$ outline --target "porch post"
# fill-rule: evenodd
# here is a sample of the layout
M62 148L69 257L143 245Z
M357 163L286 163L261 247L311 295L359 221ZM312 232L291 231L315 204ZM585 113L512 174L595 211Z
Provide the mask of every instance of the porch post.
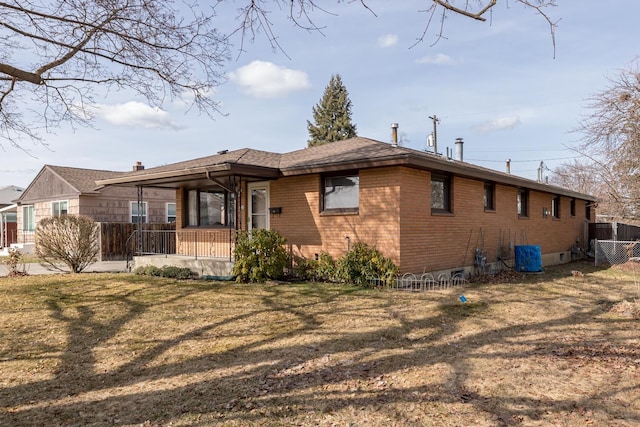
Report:
M234 208L234 225L233 229L229 226L229 262L232 262L233 258L233 249L235 242L235 235L240 226L239 221L240 216L239 214L241 203L241 190L240 186L242 181L241 177L238 183L237 176L233 175L233 182Z
M143 187L139 185L137 188L137 216L136 220L138 237L137 241L138 253L142 253L143 247L143 240L142 227L143 221L142 210L144 205L143 200Z

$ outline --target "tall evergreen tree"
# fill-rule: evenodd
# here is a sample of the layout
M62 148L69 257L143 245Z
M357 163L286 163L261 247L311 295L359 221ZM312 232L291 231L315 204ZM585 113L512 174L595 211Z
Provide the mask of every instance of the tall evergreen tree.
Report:
M326 88L322 97L318 104L312 108L314 123L307 121L307 125L309 134L308 147L346 139L357 136L356 129L356 125L351 122L351 101L349 98L347 89L343 84L340 75L336 74L331 76L330 82Z

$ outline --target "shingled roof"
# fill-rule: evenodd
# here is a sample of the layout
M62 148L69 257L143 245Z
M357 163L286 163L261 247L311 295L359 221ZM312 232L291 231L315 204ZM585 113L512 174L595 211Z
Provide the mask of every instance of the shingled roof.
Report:
M124 173L122 172L77 168L51 165L47 165L44 167L49 169L74 188L81 194L94 193L98 193L100 186L96 185L96 181L112 178L122 175Z
M497 182L508 185L525 187L595 201L593 197L573 191L452 159L426 152L415 150L362 137L357 137L349 139L302 149L281 154L245 148L200 158L122 174L113 178L106 178L97 182L102 185L141 185L176 188L184 184L195 185L202 184L205 180L235 175L261 179L274 179L278 177L343 170L351 170L400 165L415 168L450 173L460 176Z
M124 173L121 172L69 167L50 165L45 165L20 196L17 201L22 203L35 201L43 199L49 191L50 183L46 182L46 177L52 175L68 186L67 194L83 195L100 194L100 189L105 187L97 184L98 180L112 179Z

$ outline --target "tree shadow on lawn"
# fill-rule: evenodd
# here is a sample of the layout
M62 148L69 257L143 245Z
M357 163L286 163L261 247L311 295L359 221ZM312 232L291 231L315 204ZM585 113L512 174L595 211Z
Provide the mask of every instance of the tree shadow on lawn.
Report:
M49 320L64 324L68 340L52 378L0 389L0 424L17 426L46 425L87 425L142 424L163 425L178 421L188 424L314 424L333 415L368 418L371 425L384 425L389 419L398 424L411 424L437 415L433 407L454 421L457 416L473 416L469 421L479 425L508 425L574 414L576 422L593 417L608 420L623 420L630 425L640 423L640 410L617 396L638 393L638 387L613 378L597 392L585 391L562 395L528 391L526 384L499 384L499 369L530 375L520 365L530 358L566 365L563 370L591 368L593 363L623 363L640 357L637 341L618 339L616 334L638 324L628 320L602 317L602 307L578 303L568 305L565 314L530 323L520 319L505 319L505 324L495 328L469 328L469 322L487 322L493 315L492 306L506 303L487 292L483 301L466 305L450 303L457 291L410 295L391 292L355 292L352 288L320 287L314 292L307 287L281 286L206 285L175 287L161 298L151 301L140 296L149 289L109 294L96 302L95 292L74 295L73 307L56 297L46 300ZM113 338L151 310L174 310L177 303L211 297L211 292L234 301L257 300L252 309L240 304L231 316L210 315L214 319L192 328L166 339L151 339L141 350L110 370L99 370L96 347ZM235 345L195 354L184 359L164 361L163 357L181 346L227 340L232 334L238 339ZM507 304L531 304L522 289L509 295ZM561 330L588 331L576 340L561 338ZM558 300L556 295L534 302L542 309ZM236 325L254 325L245 332L229 332ZM95 315L114 308L108 321ZM407 307L416 303L425 307L421 314ZM265 324L263 319L281 315L275 323ZM607 337L599 336L598 325L608 331ZM104 291L109 285L107 281L95 285ZM483 374L494 386L482 382Z

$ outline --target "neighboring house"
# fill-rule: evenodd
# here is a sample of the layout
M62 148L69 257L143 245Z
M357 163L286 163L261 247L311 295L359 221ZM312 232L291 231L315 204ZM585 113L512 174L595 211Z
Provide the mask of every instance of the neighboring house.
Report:
M113 223L163 223L175 221L175 192L170 190L154 189L146 189L140 195L137 188L107 187L96 184L96 180L101 180L118 177L126 173L120 172L45 165L16 201L17 205L18 243L29 243L33 242L36 225L42 218L67 214L79 214L87 216L98 222ZM145 169L141 164L136 163L134 170Z
M16 199L21 195L24 189L13 185L0 187L0 248L8 247L17 241L17 206L14 201Z
M586 247L588 243L588 225L595 216L595 197L462 162L462 141L459 141L459 158L455 160L361 137L350 139L282 154L246 149L220 152L216 155L120 175L100 180L101 185L144 186L145 191L154 188L174 189L176 193L178 254L188 254L180 248L196 248L203 243L205 231L217 235L212 241L220 242L227 236L227 246L209 247L208 255L225 257L225 250L231 251L235 229L267 228L277 230L285 237L292 253L303 258L314 258L324 251L335 257L343 256L356 241L374 245L397 264L403 273L450 272L462 268L473 269L481 258L489 264L501 265L505 260L512 260L516 245L540 245L542 262L550 264L570 261L573 247Z

